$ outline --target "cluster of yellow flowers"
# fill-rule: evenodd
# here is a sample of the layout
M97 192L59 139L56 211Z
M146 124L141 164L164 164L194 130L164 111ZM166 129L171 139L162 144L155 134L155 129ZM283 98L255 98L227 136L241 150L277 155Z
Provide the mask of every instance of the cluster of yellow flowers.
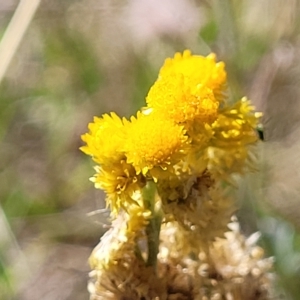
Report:
M158 78L147 94L145 106L129 119L121 118L113 113L94 118L94 122L89 124L89 132L83 135L82 140L87 144L80 149L92 157L97 164L96 173L92 179L96 187L105 190L107 197L107 204L111 211L113 228L105 234L99 246L95 248L90 261L95 273L98 290L90 293L96 295L101 289L101 282L118 282L115 274L122 274L124 279L131 272L132 278L142 278L139 272L147 273L151 278L151 282L155 282L155 269L150 275L147 265L156 268L159 249L160 230L171 227L176 229L172 238L178 242L174 243L168 257L171 263L176 255L176 264L192 254L199 262L199 252L207 253L211 244L228 230L227 226L236 209L235 201L228 193L228 187L232 181L232 174L241 173L252 167L253 154L250 147L257 141L256 128L260 114L255 112L249 101L245 97L231 106L227 102L227 78L224 62L216 62L215 54L211 54L206 57L193 55L187 50L182 53L176 53L174 58L167 58L160 71ZM137 297L145 297L151 288L144 283L139 282ZM135 283L131 284L126 280L127 292L134 290ZM148 249L140 245L143 240L148 240ZM125 288L119 276L119 288ZM132 269L132 264L140 266ZM144 291L139 290L142 284ZM159 287L156 294L162 291Z
M224 179L233 172L242 172L249 157L247 146L255 142L257 138L254 130L257 124L257 118L249 101L244 98L236 104L232 106L225 105L226 93L226 75L223 62L216 62L215 55L211 54L206 57L192 55L187 49L183 54L177 53L173 59L167 59L160 71L158 79L151 88L146 98L147 106L137 112L137 116L128 119L118 117L115 113L105 114L101 118L95 117L94 122L89 124L89 133L83 134L82 139L87 144L80 149L92 157L98 165L96 169L97 173L94 177L95 186L104 190L108 197L107 201L114 214L118 212L120 208L127 209L134 201L149 179L162 184L167 181L174 189L179 179L196 172L200 174L207 170L215 177L224 175Z

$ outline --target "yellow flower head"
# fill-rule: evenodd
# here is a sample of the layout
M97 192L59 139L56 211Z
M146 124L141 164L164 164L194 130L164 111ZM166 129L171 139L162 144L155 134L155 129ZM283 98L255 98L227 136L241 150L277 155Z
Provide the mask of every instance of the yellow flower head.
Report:
M101 117L103 118L94 117L94 122L89 124L89 133L82 135L82 140L87 144L80 148L83 152L93 157L94 161L100 164L110 164L111 161L115 161L121 159L124 155L120 150L120 146L124 143L125 137L125 128L122 121L115 113L111 113L111 115L106 114Z
M231 107L226 107L220 110L218 118L212 125L212 129L214 132L210 145L207 149L208 169L214 173L225 174L229 174L235 172L242 172L247 164L247 162L251 157L251 151L249 151L248 146L254 144L258 138L255 129L257 126L259 118L262 115L258 113L254 113L254 107L250 105L250 101L245 98L243 98Z
M126 210L129 204L135 203L135 200L141 189L145 183L145 178L141 175L137 175L134 167L126 162L126 158L123 150L123 146L126 139L126 128L123 124L129 121L121 120L114 112L109 115L105 114L100 118L95 117L94 122L89 124L89 133L83 135L82 139L86 142L86 146L81 147L81 150L92 157L100 166L95 167L97 173L91 179L94 183L96 188L104 190L107 195L107 206L111 207L112 214L115 214L122 208Z
M224 62L220 62L216 63L216 55L212 53L205 57L198 55L192 55L190 50L186 50L182 53L176 53L173 59L168 57L160 71L160 76L162 77L167 76L173 73L181 73L186 79L188 84L192 86L196 86L200 84L212 90L217 99L221 100L226 87L227 74L226 74Z
M132 165L127 163L125 160L122 160L117 162L113 163L108 166L103 165L95 167L97 173L91 179L94 183L96 188L101 189L105 191L107 195L106 201L112 212L115 216L119 212L120 208L122 208L127 211L129 206L132 204L137 204L137 200L140 195L141 190L146 182L145 178L141 174L137 175L135 170Z
M170 120L164 120L160 115L152 113L145 115L139 112L136 118L132 117L130 123L128 123L128 134L125 146L125 153L127 158L127 162L132 164L139 175L141 173L145 175L150 171L152 177L157 181L157 177L165 171L172 171L173 167L183 156L188 146L189 142L188 138L185 134L183 126L178 125Z
M196 121L203 123L211 123L216 119L219 103L222 99L226 84L226 75L223 62L216 63L214 53L206 57L200 56L193 56L190 51L186 51L182 54L176 53L173 59L169 58L165 62L159 73L159 77L150 90L146 99L148 106L172 119L177 123Z

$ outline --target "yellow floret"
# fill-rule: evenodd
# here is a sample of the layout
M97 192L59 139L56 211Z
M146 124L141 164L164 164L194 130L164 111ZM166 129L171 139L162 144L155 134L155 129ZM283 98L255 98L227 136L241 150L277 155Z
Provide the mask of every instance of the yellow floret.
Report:
M219 104L216 100L211 90L200 84L193 86L188 83L186 78L181 73L175 73L160 78L156 81L150 90L147 97L147 102L148 106L153 108L153 110L161 114L163 114L168 118L178 123L192 122L197 121L201 123L211 123L217 118L217 111Z
M214 54L204 57L191 55L191 51L186 51L182 54L176 53L173 59L168 58L161 69L157 80L151 88L149 92L146 100L149 107L153 108L153 110L163 114L178 123L192 122L194 121L202 123L211 123L216 119L219 102L223 101L226 84L226 75L223 62L216 63Z
M121 120L115 113L111 113L111 115L106 114L101 117L103 118L94 117L94 122L89 124L89 132L81 136L82 140L87 144L79 149L83 151L83 152L93 157L94 161L100 164L108 164L112 161L115 161L119 159L123 156L120 146L123 145L125 138L125 128L123 124L124 120Z
M141 174L137 175L135 170L132 165L128 164L125 160L121 160L111 164L107 166L104 165L95 167L97 173L91 179L94 183L96 188L101 189L105 191L107 196L106 201L111 210L113 215L115 215L119 212L120 208L122 208L127 211L128 207L132 204L137 204L136 200L140 195L141 190L146 182L145 178Z
M225 66L224 62L216 62L216 56L213 52L206 57L198 55L192 55L190 50L185 50L182 55L180 52L175 54L173 59L168 57L165 62L160 71L159 76L162 77L167 76L171 74L182 74L186 78L187 82L190 86L196 86L200 84L212 90L216 98L220 101L222 100L224 92L226 88L227 75L225 70Z
M230 107L226 107L220 110L218 118L213 124L212 127L214 134L209 147L207 149L206 153L208 164L208 169L215 174L226 175L236 172L240 173L243 172L246 166L251 167L251 157L252 153L248 147L252 145L256 142L258 138L255 129L257 126L260 114L254 113L254 108L249 101L244 97L234 105Z
M150 169L152 177L156 180L158 176L157 172L162 173L165 171L172 171L173 167L183 156L188 146L189 142L188 138L185 134L184 127L177 125L170 120L164 120L162 116L153 113L146 115L138 113L137 118L132 117L131 121L128 125L128 136L125 145L125 151L128 163L131 163L135 168L138 174L142 173L142 174L146 175Z

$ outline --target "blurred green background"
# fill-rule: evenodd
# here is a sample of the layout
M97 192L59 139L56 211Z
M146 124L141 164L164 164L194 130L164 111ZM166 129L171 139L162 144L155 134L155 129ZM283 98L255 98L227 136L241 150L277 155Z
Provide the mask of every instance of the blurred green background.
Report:
M262 233L261 243L269 256L274 256L279 299L300 299L300 138L300 26L300 2L296 0L123 0L50 0L41 2L0 84L0 299L42 300L65 299L88 299L86 288L89 269L87 259L93 247L97 244L107 222L105 213L90 213L105 206L103 192L94 189L88 178L93 175L93 162L77 149L82 145L80 135L87 131L87 124L92 121L93 116L114 111L123 116L129 116L143 105L145 96L165 58L187 48L198 54L216 53L219 60L225 61L229 78L230 100L234 101L247 94L258 110L264 112L263 122L265 141L259 145L259 172L245 176L237 192L241 206L238 216L245 234L250 234L258 230ZM20 2L13 0L2 0L0 4L0 37L2 37Z

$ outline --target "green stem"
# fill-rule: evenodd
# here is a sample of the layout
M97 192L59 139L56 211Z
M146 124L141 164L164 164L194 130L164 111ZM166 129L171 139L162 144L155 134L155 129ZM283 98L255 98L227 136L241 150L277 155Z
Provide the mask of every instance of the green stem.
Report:
M153 181L148 181L143 191L143 199L145 204L145 208L150 209L152 216L146 228L147 239L148 247L148 251L147 266L151 266L156 268L157 262L157 255L159 251L159 240L160 230L162 218L161 211L156 209L155 206L156 186Z

